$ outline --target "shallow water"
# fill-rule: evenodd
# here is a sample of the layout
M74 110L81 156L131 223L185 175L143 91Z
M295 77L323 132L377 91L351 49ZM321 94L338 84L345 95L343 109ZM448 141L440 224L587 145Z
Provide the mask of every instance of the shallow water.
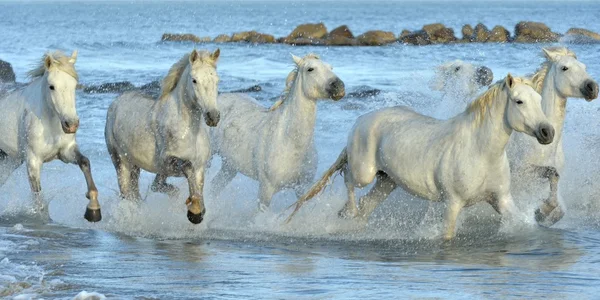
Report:
M240 175L216 199L206 198L207 219L197 227L187 222L183 196L172 199L147 191L153 175L142 174L141 189L146 201L139 206L117 200L117 181L103 141L105 113L115 94L88 94L77 92L81 126L77 136L82 151L89 156L100 195L104 220L97 224L88 224L82 217L85 207L85 182L77 167L54 162L44 166L42 185L53 222L45 225L27 214L31 208L29 188L24 168L19 168L0 190L0 297L71 299L82 291L101 293L110 298L164 299L169 298L359 298L596 298L599 291L600 223L597 176L600 165L598 151L599 103L569 99L564 142L567 162L560 184L568 211L564 219L551 229L536 226L532 214L542 195L516 195L522 219L502 225L493 210L484 204L469 208L460 218L457 241L443 244L439 238L443 205L435 205L437 215L420 223L427 204L398 190L377 210L363 231L357 223L337 219L335 215L346 197L340 180L304 208L293 223L284 227L281 212L294 201L294 193L288 190L275 195L270 212L255 214L257 183ZM158 43L163 32L191 32L200 36L254 29L282 37L300 23L322 21L331 29L345 23L357 34L372 29L392 30L415 29L430 22L443 22L459 32L462 24L482 21L490 28L498 24L511 29L520 20L544 21L558 33L574 26L600 31L595 13L600 5L592 2L554 3L455 2L433 3L364 2L248 3L220 2L199 3L189 2L77 3L0 3L0 58L13 63L19 81L25 81L26 70L48 49L79 50L78 69L82 85L127 80L140 85L163 76L172 63L195 46L189 43ZM264 90L254 94L266 107L283 89L285 77L292 67L289 52L299 55L314 51L332 65L350 92L366 87L384 90L375 97L320 102L315 136L319 157L319 174L332 163L345 143L347 133L357 116L377 108L404 104L428 115L439 109L440 94L429 90L427 84L437 64L458 58L491 67L497 80L509 72L520 75L533 72L541 62L539 45L506 44L475 44L416 47L393 45L382 47L295 47L280 45L207 44L195 47L222 50L218 70L223 91L260 84ZM571 46L596 80L600 77L600 45ZM207 174L210 181L220 163L217 158ZM183 179L170 180L185 191Z

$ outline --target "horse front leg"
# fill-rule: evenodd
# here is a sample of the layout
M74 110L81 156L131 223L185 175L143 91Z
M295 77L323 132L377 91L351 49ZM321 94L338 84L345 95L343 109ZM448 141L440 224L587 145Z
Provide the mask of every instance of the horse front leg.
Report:
M39 214L44 218L49 220L49 213L41 195L41 184L40 180L41 172L43 161L34 155L30 154L32 155L28 155L26 165L27 163L27 169L28 177L32 193L34 205L34 213Z
M265 180L260 183L259 188L259 199L258 208L260 212L264 212L269 208L272 198L276 191L276 189L272 186L273 185Z
M540 177L547 178L549 179L550 187L550 194L549 198L545 200L535 212L535 220L542 226L550 227L564 217L564 213L560 205L558 198L559 197L558 190L558 184L560 177L555 167L537 167L536 170Z
M91 165L89 159L81 153L77 145L75 143L74 145L61 153L61 159L66 163L77 164L83 173L87 187L86 197L89 201L84 216L85 219L90 222L98 222L102 220L100 205L98 199L98 191L93 179L91 171Z
M451 196L447 198L448 202L446 209L445 218L445 227L443 239L446 241L452 240L455 236L456 232L456 223L458 216L460 212L464 206L464 204L457 196Z
M194 224L198 224L202 222L205 212L205 208L203 198L204 174L205 166L203 165L194 168L193 164L188 160L172 157L168 159L170 166L181 171L187 179L189 188L189 196L185 202L188 208L187 217L190 222Z

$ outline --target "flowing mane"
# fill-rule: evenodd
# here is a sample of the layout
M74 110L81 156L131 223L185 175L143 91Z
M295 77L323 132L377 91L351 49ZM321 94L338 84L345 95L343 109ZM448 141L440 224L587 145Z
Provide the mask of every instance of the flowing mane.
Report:
M487 115L488 110L492 105L494 101L502 91L505 86L505 80L503 79L494 84L486 91L480 96L476 99L470 103L466 111L475 115L476 124L479 125L484 121ZM533 87L532 81L528 79L520 77L512 77L515 83L525 84Z
M269 110L269 111L273 111L280 107L281 105L287 98L288 97L292 87L292 83L296 80L298 73L299 66L297 64L296 66L288 75L286 79L286 86L284 90L279 98L279 100L274 103ZM300 64L305 63L303 62L307 59L320 59L319 56L313 53L309 53L303 58Z
M39 62L34 69L30 70L27 74L32 80L43 76L46 70L45 63L46 58L50 57L54 63L53 66L66 73L77 80L78 80L78 75L73 63L68 61L72 58L59 51L55 51L53 52L44 54Z
M536 91L536 92L541 93L543 85L544 80L548 73L553 62L542 52L542 56L546 59L540 66L536 72L531 76L532 86ZM564 47L549 47L544 49L550 53L557 54L563 56L570 56L576 59L576 54L570 50Z
M181 77L188 66L190 61L189 58L191 54L187 53L177 62L170 68L167 75L163 80L161 84L161 93L159 99L163 99L171 92L175 89ZM211 53L203 50L204 51L197 51L198 55L198 60L203 63L209 63L213 65L215 63L211 56Z

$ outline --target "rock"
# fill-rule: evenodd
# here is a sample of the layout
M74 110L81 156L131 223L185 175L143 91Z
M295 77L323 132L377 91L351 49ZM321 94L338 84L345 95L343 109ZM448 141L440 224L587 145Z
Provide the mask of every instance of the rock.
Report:
M434 32L445 28L445 26L443 24L439 23L436 23L432 24L428 24L423 26L422 30L426 32L429 36L432 36Z
M474 30L471 25L467 24L462 27L462 30L463 40L472 41L474 40Z
M201 43L208 43L212 41L213 40L209 37L201 37L200 40Z
M498 25L493 28L489 34L489 39L488 37L487 42L505 43L510 41L510 34L508 30L501 26Z
M479 22L474 29L474 33L472 39L473 42L478 42L482 43L487 41L490 35L490 33L488 29L484 24L480 23Z
M229 91L229 93L245 93L258 92L262 91L262 90L261 86L257 85L255 85L248 88L235 90Z
M246 42L255 44L264 43L275 43L275 37L272 35L260 33L256 31L244 31L246 32L242 32L234 33L232 36L230 41L233 42Z
M429 36L427 34L424 30L419 30L408 34L401 38L400 37L400 42L404 44L415 45L426 45L430 44Z
M558 41L559 35L551 31L549 27L543 23L535 22L519 22L515 27L515 42L527 43L544 42L548 43Z
M354 46L358 45L358 41L356 40L357 39L340 36L336 36L332 37L329 37L329 38L325 40L325 45L332 46Z
M328 33L327 29L323 23L309 24L303 24L298 26L288 35L286 39L291 41L297 39L301 38L312 39L321 39L325 37Z
M288 40L286 38L286 43L291 44L289 45L300 46L319 45L325 45L326 41L322 39L301 38L300 38L296 38L298 39Z
M566 33L566 34L559 40L564 43L585 44L589 44L600 43L600 34L589 30L578 28L570 28Z
M438 29L428 34L429 38L429 41L434 44L444 44L448 43L453 42L456 40L453 29L445 27Z
M411 32L411 31L404 29L401 33L399 37L401 39L406 36L412 33Z
M231 42L231 37L229 35L225 34L221 34L219 35L213 39L213 42L216 43L222 43Z
M6 62L7 61L0 60L0 82L5 83L14 83L16 79L16 77L13 69L10 63Z
M84 87L83 91L86 93L91 93L93 94L98 93L121 93L126 91L133 90L136 88L131 82L127 81L120 82L105 83L98 86L90 86Z
M342 25L332 30L328 35L328 39L336 38L338 37L342 37L350 39L354 39L354 35L346 25Z
M380 94L381 92L381 90L377 89L361 89L354 92L349 93L347 96L349 98L363 98L374 97Z
M178 34L166 33L162 35L161 40L162 41L166 41L185 42L189 42L200 43L201 39L197 36L192 34Z
M378 30L368 31L364 33L357 37L358 44L368 46L378 46L387 44L395 42L396 40L395 34L393 32L389 32Z

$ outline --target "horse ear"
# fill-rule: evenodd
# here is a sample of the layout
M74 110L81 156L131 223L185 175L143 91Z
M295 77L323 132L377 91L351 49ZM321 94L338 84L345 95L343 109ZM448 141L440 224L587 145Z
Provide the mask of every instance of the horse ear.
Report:
M77 59L78 51L76 50L75 49L72 53L72 54L69 60L69 63L74 64L75 64L75 63Z
M189 57L190 63L194 63L198 58L199 57L198 53L195 48L191 53Z
M293 60L297 66L299 66L301 62L302 59L300 57L293 55L295 54L290 53L290 56L291 54Z
M514 87L515 83L513 76L509 73L508 74L505 79L505 82L508 88L511 89Z
M218 48L211 54L211 58L214 62L215 63L217 62L220 56L220 48Z
M555 62L560 58L560 55L556 54L545 48L542 48L544 55L548 60Z
M44 66L46 70L50 69L54 62L54 60L50 54L47 54L45 57L44 62Z

